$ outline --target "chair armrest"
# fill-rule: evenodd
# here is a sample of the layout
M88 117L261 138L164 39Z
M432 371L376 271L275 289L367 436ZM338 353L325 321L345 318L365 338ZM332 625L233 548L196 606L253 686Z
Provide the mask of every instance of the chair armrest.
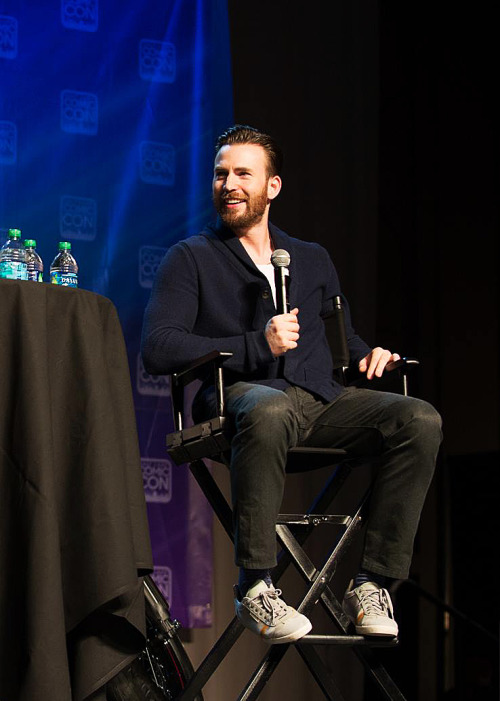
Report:
M195 380L202 380L207 373L207 367L213 371L216 394L217 411L218 417L224 417L225 407L222 364L234 354L229 352L213 351L200 357L178 372L171 375L171 395L174 423L177 430L181 432L183 425L184 389L189 384Z
M408 394L408 375L419 365L419 361L415 358L410 358L404 357L398 360L394 361L387 364L382 377L374 377L370 380L367 379L365 373L358 373L355 379L349 381L347 385L351 386L390 391L406 395Z
M215 368L221 367L224 362L234 354L229 352L213 351L198 358L185 367L181 371L172 374L172 380L175 385L183 388L195 380L200 379L206 374L207 369L207 365L211 364Z
M407 372L414 368L415 366L419 365L419 361L415 358L409 358L404 357L397 360L391 362L386 365L386 370L390 372L397 369L401 372Z

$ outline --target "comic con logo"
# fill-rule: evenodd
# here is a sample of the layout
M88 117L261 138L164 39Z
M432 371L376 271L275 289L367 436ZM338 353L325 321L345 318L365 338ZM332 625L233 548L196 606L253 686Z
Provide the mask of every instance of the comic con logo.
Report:
M155 566L152 577L154 581L171 607L172 605L172 569L166 566Z
M167 376L154 376L147 373L144 367L140 353L138 353L136 367L136 385L137 391L140 395L166 397L170 397L170 386Z
M0 15L0 57L8 59L13 59L17 57L18 47L18 26L17 19L14 17Z
M93 32L97 31L98 27L98 0L62 0L61 5L61 19L62 25L68 28L84 31Z
M140 143L140 177L142 181L146 183L167 186L172 186L175 182L175 150L173 146L165 143L146 141Z
M97 134L98 128L98 99L96 94L89 93L71 90L65 90L61 92L60 102L61 118L61 129L66 132L93 135Z
M157 82L171 83L175 81L176 73L176 53L175 46L169 42L163 42L154 40L142 39L139 46L139 70L141 79Z
M17 129L14 123L6 121L0 121L0 163L8 165L15 164L17 160Z
M148 288L152 287L159 265L166 253L167 249L162 247L152 246L142 246L139 250L139 283L141 287Z
M66 195L62 195L60 201L60 232L62 239L75 239L91 241L95 239L97 228L97 203L94 199Z
M172 497L172 467L170 461L165 459L141 458L141 465L146 502L151 503L169 503Z

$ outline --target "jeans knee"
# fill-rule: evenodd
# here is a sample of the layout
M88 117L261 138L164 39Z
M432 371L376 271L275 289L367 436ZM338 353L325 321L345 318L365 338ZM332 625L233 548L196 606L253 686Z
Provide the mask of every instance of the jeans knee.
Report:
M424 401L419 401L414 415L414 419L419 425L421 430L430 435L434 435L440 438L441 436L442 419L438 411L430 404Z
M281 392L275 396L263 399L246 412L241 412L236 418L236 422L238 430L252 431L259 440L275 440L283 435L290 436L294 433L296 422L295 412L288 396Z
M279 395L264 399L258 403L247 412L240 418L243 423L254 423L263 425L272 428L285 424L292 420L293 416L293 409L291 403L286 394L281 393Z
M406 418L406 425L408 433L415 438L415 443L420 445L425 453L437 453L442 439L442 421L439 412L429 403L423 400L413 398Z

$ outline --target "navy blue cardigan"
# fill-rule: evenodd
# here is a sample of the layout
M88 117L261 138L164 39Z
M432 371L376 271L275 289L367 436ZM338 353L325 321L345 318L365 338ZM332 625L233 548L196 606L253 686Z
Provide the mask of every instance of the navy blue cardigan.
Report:
M277 313L268 280L256 267L237 237L218 221L198 234L171 246L159 267L144 318L142 341L142 356L146 371L153 375L170 374L196 358L214 350L231 352L234 356L225 363L225 382L230 384L239 380L262 383L282 389L294 384L315 393L327 401L333 400L343 389L332 377L333 366L323 320L333 308L333 298L341 293L338 277L327 251L317 244L290 237L273 225L269 226L275 248L283 248L291 254L289 296L290 308L299 307L300 336L297 348L287 352L280 364L271 353L264 334L266 322ZM348 341L351 363L356 363L371 350L352 328L348 308L345 303Z

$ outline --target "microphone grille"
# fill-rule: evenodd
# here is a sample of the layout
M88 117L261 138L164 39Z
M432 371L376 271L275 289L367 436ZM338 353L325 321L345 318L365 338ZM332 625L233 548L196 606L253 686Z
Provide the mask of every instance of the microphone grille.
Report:
M271 258L271 262L275 268L284 267L288 267L290 263L290 254L286 250L282 249L277 249L272 253Z

